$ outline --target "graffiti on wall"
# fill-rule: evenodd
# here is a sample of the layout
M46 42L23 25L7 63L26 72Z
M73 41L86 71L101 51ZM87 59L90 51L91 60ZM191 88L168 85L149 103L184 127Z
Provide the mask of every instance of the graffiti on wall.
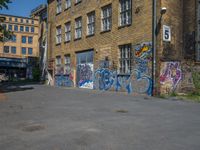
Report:
M71 69L71 67L67 65L63 66L57 66L56 68L55 83L56 87L57 86L73 87L74 86L73 77Z
M161 93L164 94L168 94L174 92L176 90L177 86L181 80L182 78L182 73L180 65L180 62L163 62L161 65L160 79L161 89Z
M77 68L78 80L78 87L83 88L93 89L93 64L91 63L87 63L85 64L78 64Z
M106 68L103 68L101 65L100 68L95 71L94 76L94 87L95 89L104 90L112 90L112 89L116 91L125 91L130 94L131 93L138 93L152 95L152 80L151 76L152 56L152 46L151 42L144 42L144 43L134 46L134 59L133 57L134 64L132 64L134 68L134 69L131 74L126 74L126 75L118 73L117 72L117 71Z

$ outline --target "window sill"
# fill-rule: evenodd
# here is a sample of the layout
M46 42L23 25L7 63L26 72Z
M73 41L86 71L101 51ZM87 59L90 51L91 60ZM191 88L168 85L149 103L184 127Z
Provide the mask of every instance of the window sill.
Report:
M76 3L73 5L77 5L81 3L83 1L80 1Z
M57 15L56 16L60 15L62 13L60 12L55 14Z
M70 43L70 40L68 41L63 42L66 44L66 43Z
M106 33L111 31L111 29L103 31L101 31L100 34Z
M56 43L56 47L57 46L61 45L61 43Z
M81 38L78 38L74 39L74 41L77 41L83 39Z
M131 26L131 24L125 24L127 25L122 25L117 28L119 29Z
M86 38L92 37L96 34L90 34L92 35L87 35Z
M64 9L64 11L66 11L70 9L71 7L72 6L69 7Z

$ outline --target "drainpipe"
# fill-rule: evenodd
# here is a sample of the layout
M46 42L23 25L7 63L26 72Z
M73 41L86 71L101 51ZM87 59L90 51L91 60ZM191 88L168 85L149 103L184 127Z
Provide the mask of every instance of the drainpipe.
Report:
M158 0L153 0L152 17L152 46L153 52L152 50L153 55L152 72L152 80L153 78L152 87L152 95L155 96L156 94L156 34L157 14L156 16L157 10L156 11L157 7L156 9L157 1Z

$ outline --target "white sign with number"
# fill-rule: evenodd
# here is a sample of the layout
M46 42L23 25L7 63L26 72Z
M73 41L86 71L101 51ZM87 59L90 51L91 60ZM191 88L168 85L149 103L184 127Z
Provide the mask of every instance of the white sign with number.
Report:
M163 25L163 41L170 42L171 40L171 28L169 26Z

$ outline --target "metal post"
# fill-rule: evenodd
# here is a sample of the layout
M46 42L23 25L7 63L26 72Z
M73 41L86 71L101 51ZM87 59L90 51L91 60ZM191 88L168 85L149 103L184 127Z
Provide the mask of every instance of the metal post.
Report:
M153 0L153 7L152 22L152 46L153 52L152 50L153 56L152 71L152 76L153 80L152 87L153 96L156 94L156 90L155 92L156 88L156 34L157 18L157 13L156 15L157 11L156 12L157 6L156 8L157 4L157 0Z

